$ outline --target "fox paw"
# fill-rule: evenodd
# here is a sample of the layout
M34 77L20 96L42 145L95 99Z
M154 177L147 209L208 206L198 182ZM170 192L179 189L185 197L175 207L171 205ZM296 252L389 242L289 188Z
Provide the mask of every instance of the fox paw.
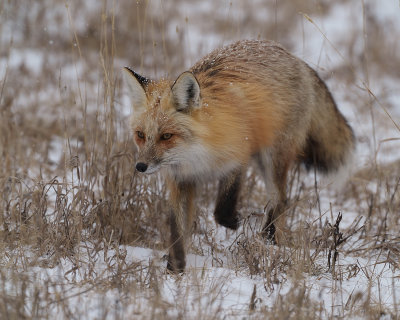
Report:
M239 227L239 223L240 221L237 215L237 214L235 215L218 217L218 216L215 217L217 223L225 227L230 229L235 230Z
M180 274L184 273L185 267L185 261L180 261L174 260L173 262L170 256L168 256L167 267L167 272L174 274Z
M274 224L269 224L268 226L264 227L263 232L263 236L269 241L273 244L277 244L276 237L275 238L276 233L276 229Z

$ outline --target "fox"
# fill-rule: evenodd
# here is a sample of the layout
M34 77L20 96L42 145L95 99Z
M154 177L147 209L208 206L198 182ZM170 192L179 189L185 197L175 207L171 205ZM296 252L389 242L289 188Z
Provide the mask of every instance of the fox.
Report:
M219 182L214 213L215 222L234 231L240 226L240 219L237 204L247 168L253 164L258 168L267 190L266 201L268 208L262 222L261 233L269 240L279 245L284 243L286 230L285 215L288 205L286 190L289 171L295 166L304 164L307 169L313 167L323 173L334 173L349 163L355 146L355 139L353 131L347 120L339 110L327 86L314 69L275 42L267 40L241 40L211 52L173 80L166 78L152 80L137 73L129 67L123 67L133 110L130 124L137 150L135 169L140 173L149 175L159 172L164 176L169 195L168 215L170 233L167 269L174 273L185 272L187 244L192 232L195 213L194 199L199 185L213 181Z

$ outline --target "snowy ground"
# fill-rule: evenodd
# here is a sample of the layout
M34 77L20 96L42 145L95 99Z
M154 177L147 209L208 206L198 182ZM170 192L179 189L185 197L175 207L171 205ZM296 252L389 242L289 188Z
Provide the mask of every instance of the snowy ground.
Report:
M120 66L136 63L150 76L182 71L212 49L237 39L264 37L264 20L277 21L272 33L294 53L315 68L327 82L340 108L354 128L358 143L351 182L339 193L324 186L321 179L317 198L314 187L314 175L301 173L303 184L295 182L296 210L300 217L292 217L292 230L301 236L293 247L281 248L265 244L257 234L256 217L251 217L234 233L216 225L212 219L212 203L199 201L201 215L189 254L187 270L183 275L176 276L165 273L165 234L154 234L154 246L140 247L145 241L130 241L134 245L116 243L106 232L100 242L92 241L90 232L84 229L75 238L73 249L68 249L55 260L52 239L41 239L40 249L18 238L18 247L3 240L1 245L2 304L0 318L25 318L126 319L254 319L370 318L397 319L400 315L400 207L399 184L400 170L400 67L388 61L388 69L381 67L379 51L366 51L371 39L380 39L388 57L400 59L400 4L396 1L339 1L322 14L324 9L297 12L291 16L290 31L280 38L282 16L286 19L287 3L279 5L274 1L267 7L257 0L245 7L242 2L149 2L145 16L134 16L140 26L145 19L153 32L184 44L184 58L176 70L174 56L165 59L170 65L154 67L157 52L140 59L138 50L116 57L108 74L102 74L100 65L109 63L111 49L100 46L101 57L95 64L91 60L93 53L81 51L79 42L90 42L91 36L104 42L110 33L89 33L87 27L92 19L99 20L101 7L91 0L81 11L75 11L62 1L54 8L44 11L42 24L48 27L44 30L25 30L24 24L29 16L20 5L13 13L9 4L0 5L0 46L0 107L3 120L11 113L10 122L33 123L23 135L46 137L39 129L47 130L60 121L60 128L42 145L15 144L17 169L9 174L4 160L0 181L17 179L29 210L37 206L35 189L42 182L46 191L44 216L55 226L66 218L54 213L64 206L66 212L85 216L101 207L100 200L85 207L78 197L109 199L104 181L96 178L85 179L94 169L102 177L108 168L94 165L96 160L79 129L96 132L95 124L100 122L107 133L109 114L115 111L115 135L123 137L127 135L128 100L118 85L114 97L107 81L114 76L118 84ZM255 187L256 198L241 202L250 205L241 212L244 217L262 211L262 185ZM339 229L348 240L337 246L338 258L329 268L335 250L332 230L340 211L344 215ZM161 181L129 191L160 198L166 194ZM48 44L45 50L23 41L29 32L42 34ZM108 152L109 134L99 135L92 147ZM24 203L2 184L4 203ZM126 142L115 143L110 153L123 159ZM227 23L227 30L217 32L213 29L220 18ZM145 213L153 205L138 197ZM11 228L19 223L3 218L1 222ZM15 148L3 143L0 154ZM75 151L79 156L77 165L69 158ZM137 42L143 51L145 41L139 35ZM105 1L107 13L112 12L113 5ZM19 141L1 131L8 141ZM385 230L381 230L381 217L385 217ZM93 12L96 18L84 16L84 12ZM208 23L206 17L211 14L215 21ZM69 43L72 48L65 49L62 43ZM55 176L60 181L49 183ZM107 109L114 102L115 110ZM19 91L19 85L29 91ZM8 96L14 96L8 106ZM41 8L33 5L32 12ZM3 204L4 213L10 209ZM166 29L157 30L164 23Z

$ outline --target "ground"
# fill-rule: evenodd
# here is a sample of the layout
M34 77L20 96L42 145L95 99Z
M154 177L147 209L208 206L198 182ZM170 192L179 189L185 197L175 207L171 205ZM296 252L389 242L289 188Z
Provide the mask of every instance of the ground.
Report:
M44 0L39 2L3 1L0 5L0 163L0 318L9 319L176 319L316 319L396 319L400 317L400 87L399 1L335 1L315 0L299 1L152 1L86 1L80 4L62 0ZM301 167L293 170L288 188L290 203L287 221L292 245L278 247L259 237L260 223L266 203L265 188L250 167L240 201L241 227L236 231L227 230L215 224L212 215L216 185L211 183L202 189L197 200L197 218L185 273L177 276L165 272L168 231L166 224L167 194L162 177L144 178L134 171L135 149L129 129L130 104L120 69L127 64L150 79L166 76L174 78L211 50L239 39L274 39L313 67L326 82L339 107L355 131L357 146L352 169L340 187L330 186L330 179L308 173Z

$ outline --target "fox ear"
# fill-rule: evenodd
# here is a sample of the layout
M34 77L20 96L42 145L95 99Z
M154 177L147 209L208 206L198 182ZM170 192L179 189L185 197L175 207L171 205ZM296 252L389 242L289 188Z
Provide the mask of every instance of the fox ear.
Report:
M194 108L199 107L200 103L200 88L197 80L192 73L187 71L181 74L177 79L173 85L171 89L173 98L177 111L181 111L188 112Z
M132 100L133 107L135 111L139 111L145 107L147 98L146 97L145 90L147 86L151 81L146 78L141 76L134 71L128 67L124 67L123 70L125 81L128 85L129 90L129 94Z

